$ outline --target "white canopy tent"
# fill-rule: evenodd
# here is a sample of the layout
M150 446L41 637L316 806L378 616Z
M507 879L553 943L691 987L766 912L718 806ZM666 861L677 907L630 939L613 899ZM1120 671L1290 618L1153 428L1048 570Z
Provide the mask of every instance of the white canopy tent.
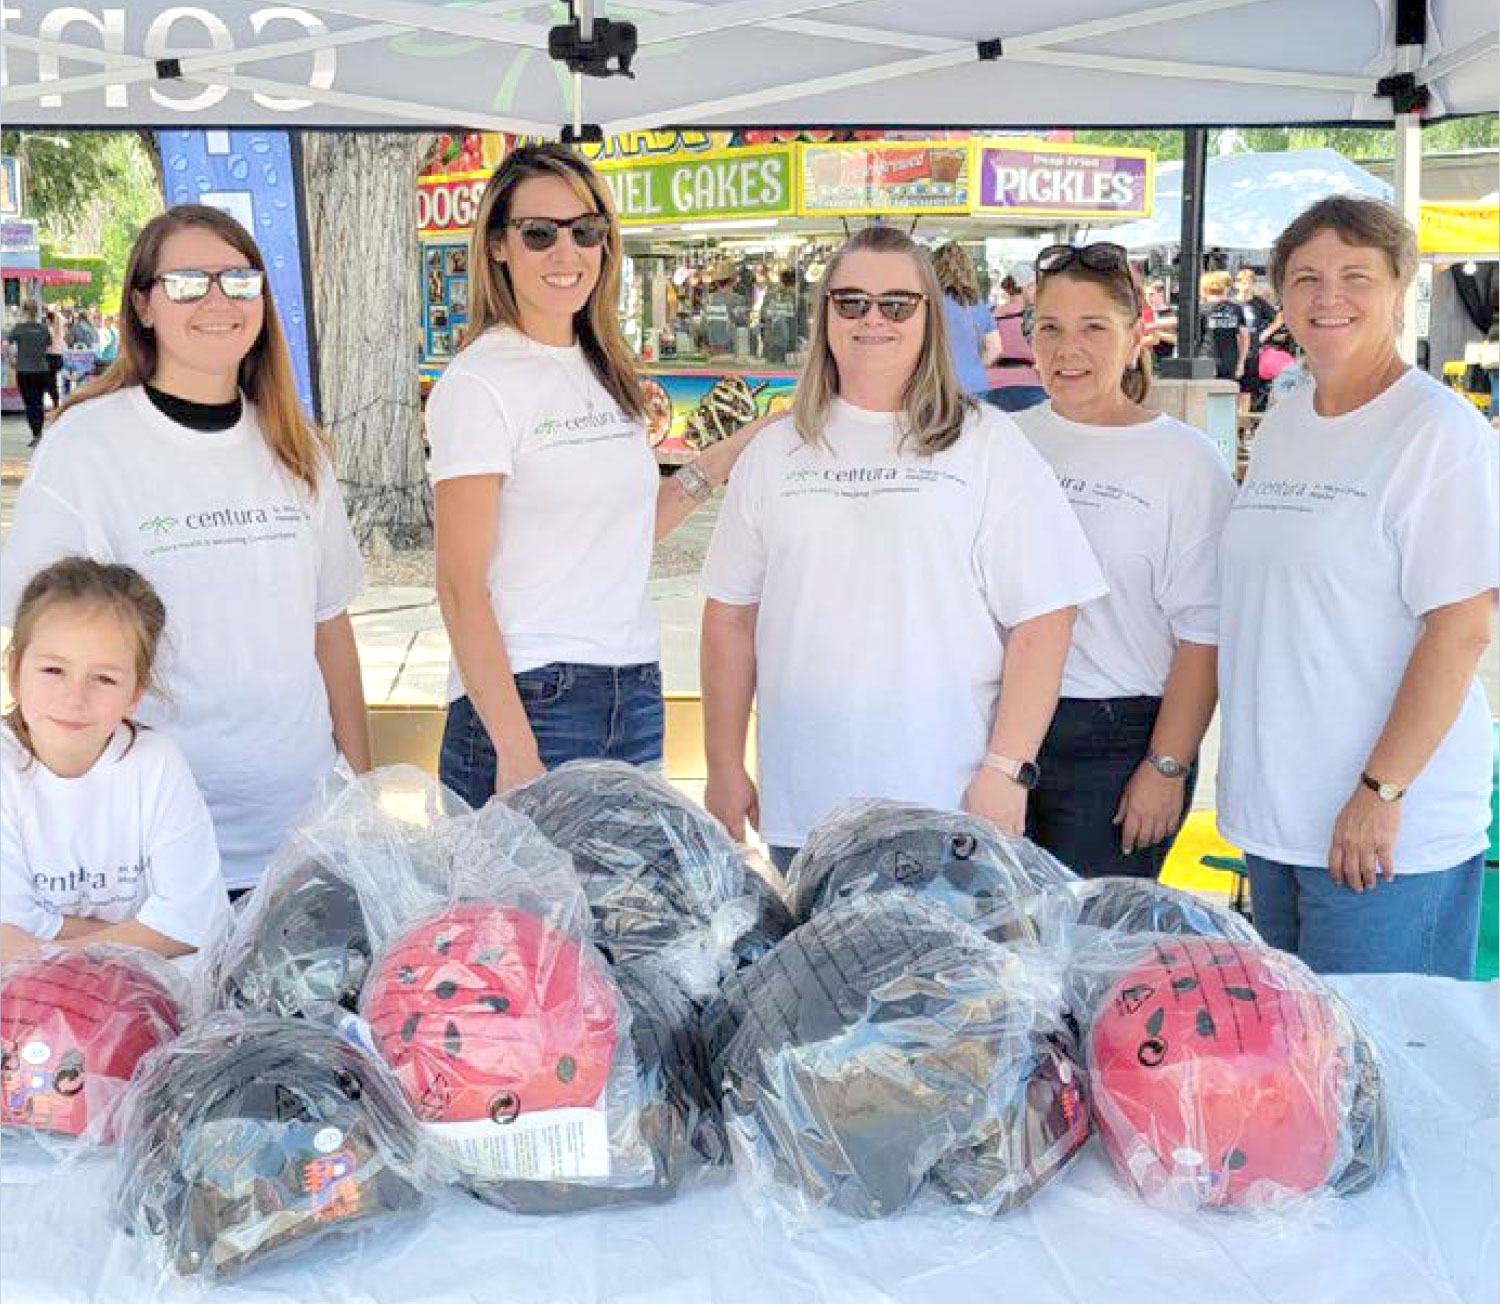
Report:
M573 44L592 35L603 44L582 49L571 74L549 55L549 34L560 8L533 0L493 0L461 5L430 0L86 0L52 4L23 2L4 6L4 113L9 127L260 126L347 128L457 127L557 134L563 124L584 120L608 134L663 125L1051 126L1192 125L1305 122L1390 124L1405 94L1426 91L1426 118L1495 110L1500 79L1495 0L1191 0L1143 5L1137 0L1057 0L1046 6L1003 0L629 0L636 39L629 78L576 75L617 66L632 43L601 0L575 0ZM551 31L558 53L571 39Z
M1362 195L1390 201L1394 194L1391 186L1329 148L1297 151L1233 154L1207 160L1203 246L1237 250L1265 250L1293 217L1319 198L1334 193ZM1133 249L1177 244L1182 239L1178 209L1181 200L1183 171L1181 162L1159 164L1156 175L1156 207L1152 218L1110 228L1104 237Z

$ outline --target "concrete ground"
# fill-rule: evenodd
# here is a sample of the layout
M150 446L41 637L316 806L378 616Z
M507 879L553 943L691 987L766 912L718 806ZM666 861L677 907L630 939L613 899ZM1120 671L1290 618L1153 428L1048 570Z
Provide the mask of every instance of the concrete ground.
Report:
M362 659L367 700L372 703L439 705L446 700L449 648L432 587L373 587L368 588L351 610ZM702 604L695 574L651 582L662 625L664 685L669 693L695 693L698 689L698 630ZM29 456L27 427L20 416L7 414L0 422L0 541L8 530L18 486ZM1217 715L1204 742L1194 809L1214 808L1218 745ZM706 549L716 515L716 504L699 511L675 537L679 543ZM1497 635L1483 659L1481 673L1492 708L1500 708L1500 626L1497 622Z

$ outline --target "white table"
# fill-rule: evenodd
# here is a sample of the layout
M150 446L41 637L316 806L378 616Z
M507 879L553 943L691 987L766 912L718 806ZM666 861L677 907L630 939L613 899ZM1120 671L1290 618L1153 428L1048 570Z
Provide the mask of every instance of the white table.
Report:
M213 1301L293 1301L304 1304L719 1304L1112 1304L1493 1304L1500 1275L1500 988L1433 979L1368 977L1336 980L1374 1030L1385 1057L1397 1142L1397 1160L1374 1191L1334 1206L1323 1222L1263 1223L1225 1213L1173 1219L1134 1202L1120 1187L1094 1141L1073 1167L1031 1204L1000 1220L984 1221L957 1214L914 1214L867 1225L841 1220L794 1240L755 1223L732 1184L698 1189L663 1207L538 1219L508 1216L459 1194L445 1193L427 1218L375 1239L323 1246L212 1292ZM134 1245L108 1225L98 1171L38 1175L15 1162L14 1146L0 1173L0 1293L7 1304L98 1301L103 1304L202 1297L191 1288L162 1288L144 1268Z

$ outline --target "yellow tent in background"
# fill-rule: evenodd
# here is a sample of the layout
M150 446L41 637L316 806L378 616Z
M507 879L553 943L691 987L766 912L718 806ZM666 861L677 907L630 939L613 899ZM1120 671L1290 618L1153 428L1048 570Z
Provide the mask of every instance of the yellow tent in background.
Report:
M1420 217L1420 249L1423 254L1459 256L1492 257L1500 255L1500 204L1488 201L1454 203L1422 203Z

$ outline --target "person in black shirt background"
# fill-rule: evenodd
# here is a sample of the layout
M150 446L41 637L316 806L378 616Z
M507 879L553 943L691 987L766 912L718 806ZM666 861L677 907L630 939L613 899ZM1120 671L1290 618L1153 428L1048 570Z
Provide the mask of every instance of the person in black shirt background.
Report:
M1281 325L1281 315L1275 306L1263 293L1254 268L1242 265L1234 275L1234 297L1244 312L1249 336L1249 349L1240 383L1242 414L1251 410L1262 411L1265 406L1269 385L1259 374L1259 357L1261 349Z
M1250 346L1250 334L1244 307L1229 297L1230 277L1227 271L1211 271L1204 274L1201 281L1203 299L1196 352L1198 356L1214 359L1216 378L1239 381L1244 374Z

